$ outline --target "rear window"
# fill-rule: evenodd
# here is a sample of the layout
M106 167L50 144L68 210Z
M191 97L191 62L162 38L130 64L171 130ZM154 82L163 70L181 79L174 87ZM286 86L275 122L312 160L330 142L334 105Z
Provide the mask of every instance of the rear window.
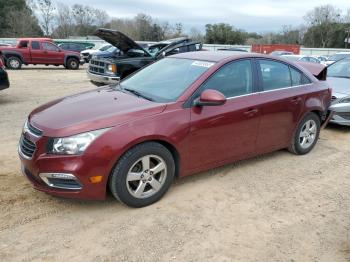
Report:
M303 73L298 70L294 69L295 68L290 67L290 69L292 80L292 86L304 85L307 84L311 83L311 79L310 81Z

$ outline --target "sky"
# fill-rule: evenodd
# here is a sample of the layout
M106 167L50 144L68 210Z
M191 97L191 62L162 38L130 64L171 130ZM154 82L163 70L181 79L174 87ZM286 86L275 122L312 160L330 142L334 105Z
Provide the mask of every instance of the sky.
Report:
M281 29L283 25L299 26L304 22L303 17L307 12L317 6L328 4L333 4L344 12L350 8L350 0L327 1L317 0L251 0L247 1L243 0L180 0L97 0L55 0L70 5L75 3L88 5L105 10L111 17L126 18L130 18L139 13L146 13L156 19L160 22L167 21L171 23L181 22L186 31L193 27L203 31L206 23L227 23L249 32L268 32L277 31Z

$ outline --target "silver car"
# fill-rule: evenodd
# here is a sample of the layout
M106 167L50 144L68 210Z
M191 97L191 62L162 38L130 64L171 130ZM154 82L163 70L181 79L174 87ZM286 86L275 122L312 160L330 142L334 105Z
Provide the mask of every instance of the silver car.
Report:
M334 113L334 114L330 122L336 123L337 124L350 126L350 58L346 58L332 64L332 65L328 66L327 77L327 81L329 82L330 86L333 90L332 103L331 109Z

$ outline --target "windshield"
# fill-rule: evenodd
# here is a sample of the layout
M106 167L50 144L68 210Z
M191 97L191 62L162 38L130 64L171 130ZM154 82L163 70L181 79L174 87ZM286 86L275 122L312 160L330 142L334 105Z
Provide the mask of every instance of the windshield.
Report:
M350 52L349 54L337 54L333 55L328 58L328 61L337 61L346 57L349 57L350 56Z
M112 47L112 45L104 45L106 46L102 46L99 50L101 51L105 51Z
M110 53L117 51L115 50L119 50L114 46L111 46L107 49L103 51L110 52L112 52Z
M350 59L346 59L339 61L327 67L327 76L330 77L335 77L350 78Z
M150 65L129 78L121 82L121 88L127 90L132 90L138 92L142 96L147 97L156 102L175 102L186 89L197 79L212 66L215 64L211 62L197 61L188 59L170 58L165 58Z

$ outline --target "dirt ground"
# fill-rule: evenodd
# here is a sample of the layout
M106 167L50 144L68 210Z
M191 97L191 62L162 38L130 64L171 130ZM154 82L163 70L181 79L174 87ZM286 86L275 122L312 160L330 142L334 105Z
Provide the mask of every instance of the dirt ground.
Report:
M34 190L29 182L21 175L17 147L22 125L28 113L38 105L62 96L94 88L88 81L84 69L73 71L52 67L27 67L20 71L10 71L11 88L0 92L0 257L0 261L85 261L286 261L290 262L305 261L350 261L350 128L332 126L323 131L318 146L308 155L300 157L281 151L227 166L176 181L164 198L154 205L140 209L129 208L120 204L110 197L105 201L81 201L56 198Z

